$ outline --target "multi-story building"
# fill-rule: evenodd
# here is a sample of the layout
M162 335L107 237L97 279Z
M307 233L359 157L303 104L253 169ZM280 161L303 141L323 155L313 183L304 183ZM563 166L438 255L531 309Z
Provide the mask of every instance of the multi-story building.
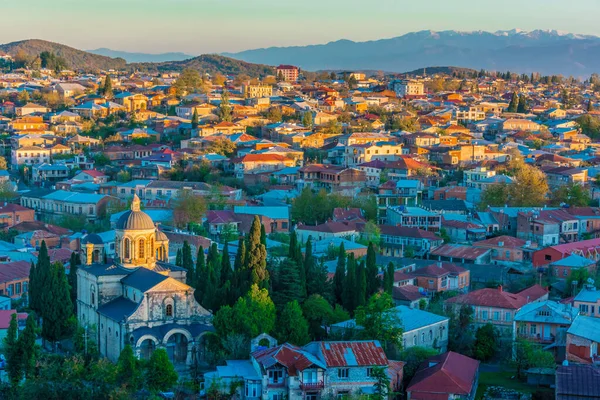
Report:
M113 198L109 196L101 194L80 193L76 192L69 192L61 190L46 192L29 192L21 196L20 202L22 206L34 209L38 217L47 217L67 215L79 215L83 216L89 221L94 221L102 216L105 211L108 204Z
M271 97L273 94L273 88L271 85L257 84L243 84L242 89L243 95L247 98L254 98Z
M441 215L437 213L432 212L420 207L400 206L389 206L386 211L386 223L390 225L396 225L406 227L415 227L427 231L438 232L441 227Z
M31 263L27 261L13 261L15 262L3 263L0 272L0 296L5 296L14 299L18 299L28 292L30 267Z
M374 160L389 161L395 161L400 159L403 153L403 148L401 144L392 142L376 142L378 143L355 145L350 145L345 148L344 155L343 164L347 166L356 166L360 164Z
M253 341L254 350L248 360L227 361L227 366L217 367L217 371L205 374L205 381L209 384L221 385L224 392L229 390L230 383L235 381L244 383L238 394L241 399L266 400L280 399L299 400L317 400L323 398L339 398L371 392L376 380L374 368L383 368L391 378L391 388L396 391L402 377L402 363L388 360L383 349L378 341L313 342L303 347L299 347L286 343L278 346L272 338L262 335ZM269 341L269 348L259 348L255 344L260 337L263 342Z
M486 114L484 106L472 106L468 107L462 107L456 111L456 120L459 122L463 122L482 121L486 119Z
M558 346L565 346L566 342L566 333L570 326L579 313L578 309L568 304L562 304L555 301L547 300L546 301L530 303L523 306L515 315L513 326L515 337L520 337L543 344L550 344L554 343Z
M424 83L419 81L411 80L404 80L400 81L396 81L392 83L392 89L396 93L397 97L414 96L422 96L424 93Z
M496 175L496 172L489 170L485 167L479 167L469 170L465 170L463 173L463 181L466 187L469 187L481 189L480 185L477 183L479 182Z
M8 203L0 204L0 228L4 229L9 228L13 226L22 222L35 221L35 214L34 210L27 208L17 204Z
M403 257L405 252L410 249L415 255L420 256L424 255L431 249L442 245L444 241L433 233L429 231L424 230L414 227L406 227L387 225L380 225L380 248L383 255L394 257Z
M290 65L279 65L276 69L276 76L279 77L283 77L283 80L287 82L296 82L298 79L299 75L299 71L300 71L298 67Z
M470 271L453 263L445 262L438 262L421 268L414 268L410 271L405 271L408 275L413 277L415 285L425 290L427 293L432 294L452 290L465 292L468 288L470 283Z
M324 188L329 191L335 191L345 189L355 189L365 186L366 182L366 176L364 172L354 168L348 168L341 166L326 164L312 164L301 168L298 171L299 176L296 182L300 189L307 187L311 187L317 189Z
M50 149L37 146L27 146L11 150L11 165L14 170L18 169L20 165L25 165L29 166L42 164L50 162L51 151Z

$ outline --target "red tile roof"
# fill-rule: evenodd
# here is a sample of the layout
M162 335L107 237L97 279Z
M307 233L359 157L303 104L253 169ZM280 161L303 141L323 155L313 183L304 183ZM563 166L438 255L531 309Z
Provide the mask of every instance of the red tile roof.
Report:
M328 367L361 366L382 366L388 364L388 360L383 350L378 341L354 341L350 342L320 342L320 349Z
M288 343L252 353L252 357L254 357L259 364L262 364L265 369L269 368L274 365L280 364L286 367L290 376L296 376L299 370L300 372L314 364L305 353L302 349L301 349Z
M507 292L502 290L502 288L483 288L485 289L476 290L467 294L454 297L446 300L446 303L453 304L465 304L475 306L497 307L500 308L517 310L527 303L527 300L520 295Z
M490 247L488 246L496 247L519 248L525 246L526 241L510 236L500 236L488 239L475 242L472 245L476 247L478 246L485 247ZM502 246L499 244L502 243Z
M490 249L482 248L475 248L470 246L466 246L454 244L446 244L432 250L430 254L437 256L457 258L464 259L473 260L479 258L487 252L491 251Z
M517 293L519 295L524 298L529 302L532 302L537 300L548 294L548 290L538 284L536 284Z
M405 286L393 287L392 297L396 300L405 301L414 301L426 297L426 295L421 293L419 287L414 285L405 285Z
M13 281L17 280L28 279L31 265L28 261L15 261L13 262L0 264L0 281L1 283Z
M479 366L479 361L470 358L460 354L452 352L448 352L443 354L432 357L423 362L417 371L407 388L407 392L411 393L410 397L414 400L429 400L436 399L442 394L442 398L447 399L449 394L465 396L471 394Z

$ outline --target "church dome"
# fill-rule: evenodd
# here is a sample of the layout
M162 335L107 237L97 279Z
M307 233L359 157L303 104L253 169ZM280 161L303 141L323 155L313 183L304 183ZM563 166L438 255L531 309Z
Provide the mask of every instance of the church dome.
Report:
M131 210L127 211L122 215L118 218L116 225L116 229L121 230L145 230L154 229L155 227L154 223L150 217L140 209L140 200L138 196L134 195L131 206Z
M156 232L156 241L158 242L167 241L169 240L165 233L160 230L157 229Z

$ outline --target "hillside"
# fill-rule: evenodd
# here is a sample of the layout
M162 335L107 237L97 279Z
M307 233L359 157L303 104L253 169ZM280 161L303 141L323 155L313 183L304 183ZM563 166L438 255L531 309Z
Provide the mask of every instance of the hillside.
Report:
M425 74L429 76L439 74L447 75L460 74L468 73L471 74L478 71L472 69L459 67L447 66L433 66L431 67L421 68L411 71L402 73L402 75L415 76L421 76Z
M394 38L362 42L342 40L319 45L264 48L223 55L250 62L275 65L282 64L292 64L308 70L380 70L400 73L404 71L416 70L427 65L448 65L496 71L513 71L523 73L539 72L545 74L559 74L579 76L588 76L592 73L600 71L600 38L595 36L570 34L553 31L538 30L529 32L514 30L494 32L424 31L410 33Z
M193 69L212 74L219 73L229 75L245 74L251 77L262 77L274 74L274 68L268 65L256 64L242 61L214 54L208 54L181 61L175 61L156 63L140 63L130 64L130 68L149 71L149 72L156 71L162 72L169 71L180 71L186 69Z
M41 53L45 51L51 52L65 59L69 68L75 70L83 70L90 71L114 69L123 69L126 65L126 61L121 58L112 58L100 55L93 54L56 43L35 39L31 39L0 45L0 53L5 53L15 57L18 53L25 54L30 57L36 57Z
M156 54L132 52L119 51L106 48L99 48L92 50L87 50L87 52L94 54L101 55L113 58L120 58L124 59L129 63L159 62L176 61L180 61L192 58L194 56L187 54L178 52L160 53Z

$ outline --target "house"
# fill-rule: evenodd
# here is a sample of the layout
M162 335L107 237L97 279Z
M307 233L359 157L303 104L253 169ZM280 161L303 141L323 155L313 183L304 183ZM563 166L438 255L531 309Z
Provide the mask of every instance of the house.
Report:
M430 251L428 258L433 260L455 262L475 264L489 264L491 260L491 256L492 250L484 248L475 248L475 247L457 244L445 244Z
M595 286L594 286L593 282L588 282L575 297L573 300L573 306L579 309L580 315L589 316L593 317L600 318L600 291L597 291Z
M420 207L400 206L388 206L386 212L386 223L390 225L397 225L405 227L415 227L426 231L439 232L441 225L441 217L439 213L432 212Z
M521 337L544 345L555 344L555 346L564 348L566 344L566 333L572 323L579 313L578 309L568 304L564 304L554 301L547 300L540 302L535 302L524 305L515 315L513 326L513 330L515 337Z
M17 204L7 203L2 203L0 206L0 229L5 229L10 228L19 223L29 221L34 221L35 217L35 213L34 210L21 206Z
M558 365L555 376L555 400L590 400L600 398L600 374L597 366L574 364Z
M468 243L484 239L486 236L487 231L486 227L473 220L471 216L457 216L445 214L442 218L441 228L445 230L452 241L462 243Z
M85 193L69 192L61 190L57 190L49 193L39 193L29 192L22 195L20 201L22 206L34 209L38 214L47 216L64 215L80 215L85 216L88 221L93 221L100 217L106 209L107 205L113 198L109 196L101 194Z
M473 247L492 249L491 260L502 262L515 262L519 263L529 259L531 255L527 250L527 241L509 236L504 235L472 243Z
M29 166L42 164L43 163L47 163L50 161L51 151L49 148L44 148L37 146L26 146L16 149L11 149L11 165L14 170L17 170L20 165L25 165Z
M402 305L406 306L410 308L419 308L421 301L428 302L429 299L427 295L424 290L417 286L410 284L406 285L400 286L393 286L392 291L392 296L394 300L395 305Z
M24 294L28 292L29 280L29 275L31 263L27 261L15 261L11 262L0 264L0 296L5 296L14 299L20 299Z
M293 167L297 165L293 159L276 154L248 154L242 157L232 159L231 162L234 166L234 171L238 179L243 179L245 174L255 174L279 170L288 167Z
M470 271L464 268L448 262L436 262L421 268L416 268L407 273L407 275L414 277L414 285L424 289L426 293L431 294L452 290L467 291L470 283Z
M398 320L403 329L402 335L403 349L414 347L424 347L436 349L442 352L446 351L448 340L448 328L449 318L421 310L417 307L413 308L403 305L401 305L389 310ZM331 330L341 332L351 330L361 330L364 328L356 324L355 320L349 320L332 325Z
M565 258L554 262L548 265L548 268L550 272L556 279L565 280L569 278L574 270L579 270L583 268L588 271L589 276L595 276L597 268L597 263L594 261L577 254L572 254Z
M566 341L567 353L566 357L567 361L583 364L593 364L600 363L600 358L598 355L598 347L600 343L600 318L590 317L591 316L578 315L575 319L567 331L567 337Z
M479 361L470 358L461 354L452 352L446 352L429 358L422 363L411 380L406 390L407 394L407 400L421 400L454 399L474 400L478 385L479 371Z
M409 249L417 255L423 255L427 253L432 249L440 246L444 243L443 239L437 236L432 232L415 227L409 227L386 225L379 225L380 233L380 250L383 255L394 257L403 257L406 250Z
M300 190L306 187L311 187L315 189L319 189L323 188L330 192L335 192L347 189L355 190L365 186L366 182L366 176L365 172L352 168L347 168L342 166L327 164L312 164L300 168L298 171L298 178L296 182Z
M507 131L540 131L540 125L532 121L525 119L509 118L502 123L502 130L506 132Z
M48 112L48 108L45 107L37 104L32 103L28 103L24 105L19 107L16 107L15 111L17 116L23 116L31 114L38 113L44 114Z
M272 232L290 232L290 209L286 206L234 206L234 212L237 214L248 214L253 216L256 215L270 218L271 222L270 228Z
M279 77L281 76L285 82L296 82L299 77L299 73L300 69L298 67L290 65L280 65L276 67L276 76Z
M254 349L251 353L249 361L240 360L228 361L226 367L218 367L217 371L205 374L205 381L212 386L235 381L244 383L239 393L241 398L266 400L279 399L299 400L329 398L373 393L373 389L376 379L373 373L374 368L384 368L390 377L392 387L397 388L402 375L402 363L388 360L379 342L374 341L312 342L303 347L298 347L288 343L277 345L273 339L266 335L262 335L252 341ZM256 342L260 337L262 342L268 342L268 347L259 347ZM223 392L227 391L229 387L223 387Z
M513 323L516 313L527 303L527 299L517 294L505 292L501 286L497 289L491 288L486 288L473 291L467 294L457 296L446 300L446 305L453 307L457 313L463 305L471 306L474 312L473 319L475 325L480 326L490 323L499 329L500 333L506 337L512 337L513 329Z
M592 239L550 246L534 252L532 258L533 266L536 267L544 266L567 257L572 254L577 254L591 260L600 261L600 238Z
M314 240L321 240L335 238L350 238L355 239L358 235L358 230L355 223L334 222L330 221L319 225L310 225L298 224L296 231L298 236L298 240L302 243L306 242L310 236Z
M98 184L100 184L108 182L108 176L101 172L96 170L83 170L76 174L73 178L74 181L92 182Z

